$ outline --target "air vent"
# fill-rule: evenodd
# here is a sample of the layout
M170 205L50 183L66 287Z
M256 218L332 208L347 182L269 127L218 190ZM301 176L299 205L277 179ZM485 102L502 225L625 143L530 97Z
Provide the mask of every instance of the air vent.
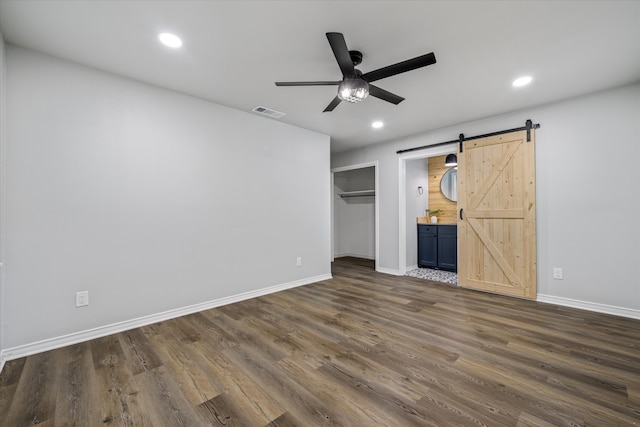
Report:
M257 113L263 115L276 119L280 118L285 115L287 114L282 112L281 112L268 108L261 106L256 106L252 111Z

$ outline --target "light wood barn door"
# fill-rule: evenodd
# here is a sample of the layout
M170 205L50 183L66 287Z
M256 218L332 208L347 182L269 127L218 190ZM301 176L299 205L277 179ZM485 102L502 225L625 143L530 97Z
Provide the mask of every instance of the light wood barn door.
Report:
M531 129L531 140L527 143L525 130L463 142L463 151L458 154L458 207L462 211L458 218L459 237L458 244L459 250L458 281L460 286L531 299L536 298L535 160L534 133Z

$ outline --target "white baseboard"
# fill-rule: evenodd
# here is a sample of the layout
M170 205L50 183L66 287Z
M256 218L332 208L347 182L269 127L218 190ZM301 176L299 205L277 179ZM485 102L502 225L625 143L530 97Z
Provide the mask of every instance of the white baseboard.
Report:
M413 269L417 269L419 268L417 264L415 265L407 266L406 269L407 273L409 271L415 270Z
M391 269L386 268L378 267L376 271L382 273L397 276L402 276L402 275L399 270Z
M0 353L0 373L4 366L5 362L27 356L106 336L147 325L225 305L230 304L292 288L330 279L332 278L331 274L324 274L257 290L171 310L130 320L103 326L58 337L48 339L3 350Z
M336 254L335 253L334 258L347 257L353 257L358 258L371 260L375 260L375 256L373 255L365 255L353 253L343 253L341 254Z
M640 310L608 305L604 304L590 302L542 294L538 294L536 300L540 302L548 303L591 311L636 319L640 319Z

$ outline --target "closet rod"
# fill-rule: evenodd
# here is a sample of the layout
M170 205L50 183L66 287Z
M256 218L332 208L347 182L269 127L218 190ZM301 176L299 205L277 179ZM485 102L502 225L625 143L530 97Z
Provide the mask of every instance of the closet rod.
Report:
M476 139L499 135L518 131L527 130L527 141L530 141L529 132L532 129L536 129L540 128L540 124L533 124L531 120L527 120L525 126L522 127L505 130L469 137L465 137L461 133L459 139L443 142L426 145L407 149L399 150L395 153L400 154L413 151L456 143L460 143L460 152L462 152L462 142Z

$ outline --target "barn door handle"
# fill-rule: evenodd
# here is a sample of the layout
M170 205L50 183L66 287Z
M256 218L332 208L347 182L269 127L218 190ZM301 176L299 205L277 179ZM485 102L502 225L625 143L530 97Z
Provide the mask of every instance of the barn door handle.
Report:
M460 221L461 220L465 219L463 217L463 208L460 209L460 215L459 213L460 217Z

